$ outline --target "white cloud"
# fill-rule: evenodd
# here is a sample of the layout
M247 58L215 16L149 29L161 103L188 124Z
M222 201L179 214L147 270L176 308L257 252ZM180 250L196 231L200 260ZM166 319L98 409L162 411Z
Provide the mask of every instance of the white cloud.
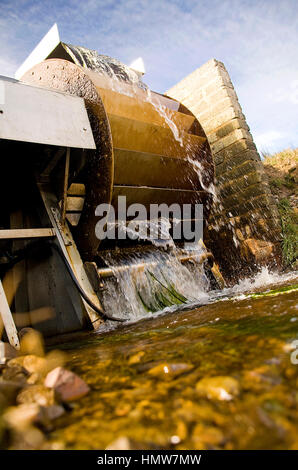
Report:
M285 138L285 135L277 131L273 130L270 130L262 134L258 135L255 136L255 142L260 152L268 151L270 152L275 151L276 147L279 143L281 141Z

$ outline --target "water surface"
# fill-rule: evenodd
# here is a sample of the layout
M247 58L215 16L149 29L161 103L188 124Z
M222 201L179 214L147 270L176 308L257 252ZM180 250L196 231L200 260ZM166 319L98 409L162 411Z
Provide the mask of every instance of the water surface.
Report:
M92 389L90 394L74 405L72 410L57 421L56 429L51 435L51 440L61 442L66 449L104 449L121 436L129 438L134 448L161 449L298 449L298 365L291 364L292 342L298 338L297 278L293 275L286 278L270 277L266 280L260 277L255 282L245 281L235 288L213 296L212 303L187 311L170 312L133 324L122 326L109 332L98 332L88 335L83 341L68 343L63 346L68 355L69 367L82 376Z

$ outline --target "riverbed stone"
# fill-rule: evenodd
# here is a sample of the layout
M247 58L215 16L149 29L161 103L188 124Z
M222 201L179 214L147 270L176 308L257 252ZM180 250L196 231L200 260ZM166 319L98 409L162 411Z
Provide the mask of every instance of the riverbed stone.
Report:
M76 374L61 367L58 367L53 370L47 374L44 384L47 387L56 391L62 402L66 402L76 400L86 395L90 390L87 384Z
M208 446L216 446L223 442L224 440L224 436L221 430L218 428L214 426L209 426L201 424L197 424L194 428L192 434L192 438L198 449L198 444L201 443Z
M55 404L55 393L53 389L48 388L43 385L32 385L24 389L18 394L17 399L17 403L22 404L35 403L41 406L50 406Z
M5 402L9 404L13 404L18 393L22 385L18 382L8 381L1 378L0 381L0 394L5 398Z
M145 353L144 351L140 351L134 354L129 357L128 362L129 365L133 365L139 363L144 355L145 355Z
M25 328L20 331L20 338L21 336L20 345L20 355L34 355L42 357L45 355L44 343L42 334L39 332L31 328Z
M229 401L231 400L239 394L239 384L237 380L232 377L228 376L216 376L214 377L207 377L200 380L196 385L196 390L200 396L206 397L212 400Z
M27 371L19 364L8 364L8 368L7 366L2 373L2 379L7 381L11 381L17 383L21 386L24 386L26 383L28 375L29 375Z
M170 380L176 377L193 369L193 365L192 364L182 363L163 363L151 368L148 372L148 374L154 377L163 379L164 380Z
M5 411L4 415L4 419L7 424L10 428L15 430L22 431L29 427L33 422L37 420L40 409L39 405L36 403L27 403L25 404L21 404L17 406L10 407Z

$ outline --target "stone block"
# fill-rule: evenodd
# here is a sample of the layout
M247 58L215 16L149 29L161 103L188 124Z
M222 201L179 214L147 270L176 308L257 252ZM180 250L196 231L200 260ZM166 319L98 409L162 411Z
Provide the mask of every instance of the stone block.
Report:
M216 176L217 178L238 167L242 164L248 162L253 162L260 163L261 161L258 153L254 150L245 150L236 155L235 155L234 159L229 159L231 160L224 161L224 156L220 164L216 165Z
M220 139L225 137L231 133L235 130L239 129L243 129L249 132L250 131L249 127L246 123L244 119L235 118L230 121L223 124L216 128L211 132L208 133L208 140L211 145L213 143Z
M249 140L249 141L253 142L251 135L247 130L243 129L237 129L232 132L226 136L218 140L212 144L211 145L211 149L214 154L218 153L220 151L225 149L235 143L243 139Z
M252 172L256 171L263 175L263 167L261 162L253 160L246 160L238 166L235 166L218 176L217 177L217 186L221 187L224 183L230 182L238 178L251 173Z
M200 119L200 114L193 113L197 116L207 135L207 137L216 129L221 126L228 123L234 119L239 119L246 120L244 115L237 107L237 110L234 109L233 106L229 106L228 108L224 109L217 113L218 114L213 113L208 116L202 116Z

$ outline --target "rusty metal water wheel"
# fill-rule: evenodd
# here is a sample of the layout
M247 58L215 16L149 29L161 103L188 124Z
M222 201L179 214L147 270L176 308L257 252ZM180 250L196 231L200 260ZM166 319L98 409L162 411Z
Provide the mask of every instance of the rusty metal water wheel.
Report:
M51 59L37 65L24 75L23 81L37 85L54 89L84 98L96 146L96 150L81 151L80 156L76 158L75 168L70 167L69 181L70 185L74 180L85 185L85 198L82 212L78 223L73 232L81 234L75 238L80 252L85 259L92 259L97 252L99 241L96 237L94 228L98 219L95 215L95 210L99 203L111 203L113 176L113 152L110 127L103 103L95 87L82 68L65 60Z
M71 160L69 183L80 183L85 185L85 201L78 225L73 229L78 247L84 260L93 260L98 250L99 242L95 234L95 227L98 219L95 215L95 208L102 203L109 203L115 208L117 218L118 196L125 196L127 205L138 203L145 207L148 213L151 204L177 205L202 203L204 207L204 218L207 220L212 202L212 196L208 189L214 179L214 167L210 147L203 129L193 114L178 102L166 96L151 92L149 96L146 91L126 82L116 81L97 71L91 70L61 59L49 59L35 66L25 74L22 80L31 84L47 87L84 98L97 150L79 153L76 149L76 157ZM184 138L181 146L181 139L177 138L177 133Z

